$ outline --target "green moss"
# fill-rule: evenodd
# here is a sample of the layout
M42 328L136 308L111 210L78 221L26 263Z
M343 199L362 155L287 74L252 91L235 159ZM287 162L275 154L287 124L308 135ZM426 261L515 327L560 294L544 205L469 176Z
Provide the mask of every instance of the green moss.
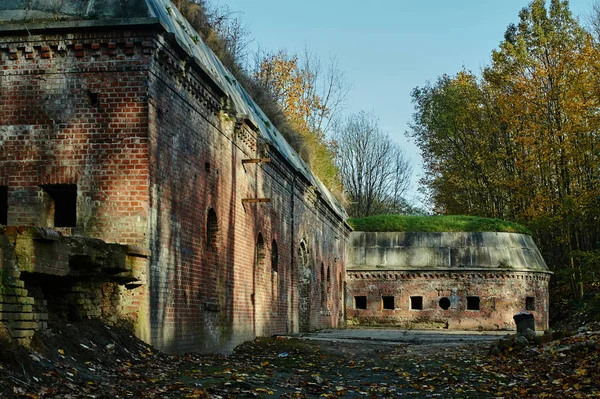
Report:
M531 235L531 232L525 227L516 223L504 220L469 216L415 216L393 215L379 215L361 218L349 218L348 222L355 231L378 232L389 232L393 231L404 232L506 232L526 234Z

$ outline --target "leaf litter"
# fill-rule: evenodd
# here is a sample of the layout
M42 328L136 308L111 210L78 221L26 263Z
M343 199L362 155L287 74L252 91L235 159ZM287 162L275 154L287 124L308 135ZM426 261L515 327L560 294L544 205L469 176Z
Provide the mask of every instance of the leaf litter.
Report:
M0 349L0 391L3 397L42 398L376 398L412 397L417 398L600 398L600 333L591 331L540 345L532 345L504 352L493 356L488 354L489 344L417 345L391 345L366 342L360 345L333 341L311 341L289 337L260 338L240 345L229 355L205 355L201 354L167 355L138 340L125 330L106 326L95 320L77 323L57 325L36 337L30 351L3 343Z

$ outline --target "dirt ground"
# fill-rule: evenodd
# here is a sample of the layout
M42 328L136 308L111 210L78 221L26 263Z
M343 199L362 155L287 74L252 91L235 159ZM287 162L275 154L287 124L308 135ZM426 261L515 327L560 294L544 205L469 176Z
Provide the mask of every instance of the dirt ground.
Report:
M430 340L415 340L419 333L394 330L374 332L360 331L349 337L347 331L327 331L302 337L282 337L264 338L243 344L229 356L191 354L168 357L136 339L125 330L106 326L96 320L76 323L54 323L50 330L38 335L30 352L12 345L4 340L0 348L0 397L47 398L287 398L393 398L402 397L425 398L587 398L600 397L600 332L589 329L571 337L542 344L508 349L501 354L493 356L488 354L492 337L469 339L451 336ZM412 337L403 341L389 341L390 335Z

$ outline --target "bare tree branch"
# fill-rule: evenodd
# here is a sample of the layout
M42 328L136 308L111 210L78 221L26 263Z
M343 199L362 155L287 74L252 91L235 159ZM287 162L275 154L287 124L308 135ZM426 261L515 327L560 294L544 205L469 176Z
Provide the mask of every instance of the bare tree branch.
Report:
M385 213L402 213L407 204L403 197L408 188L412 171L409 163L398 144L380 129L378 121L373 114L361 113L349 116L343 123L337 125L333 136L337 162L345 192L350 203L347 208L350 215L359 217Z

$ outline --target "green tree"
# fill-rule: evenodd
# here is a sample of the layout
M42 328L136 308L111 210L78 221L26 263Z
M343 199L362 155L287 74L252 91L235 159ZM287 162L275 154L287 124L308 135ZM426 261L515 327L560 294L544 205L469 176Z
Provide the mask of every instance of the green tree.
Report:
M584 30L570 12L567 1L552 0L547 9L544 0L535 0L520 12L518 25L509 25L500 47L492 53L492 64L484 70L480 79L464 71L452 77L444 76L434 84L413 90L415 110L411 132L424 154L427 174L425 181L438 208L445 212L507 218L526 224L535 234L549 264L565 282L569 282L575 295L582 296L590 258L580 253L592 250L598 240L598 208L600 159L598 151L600 124L600 93L597 83L600 78L599 53L592 36Z

